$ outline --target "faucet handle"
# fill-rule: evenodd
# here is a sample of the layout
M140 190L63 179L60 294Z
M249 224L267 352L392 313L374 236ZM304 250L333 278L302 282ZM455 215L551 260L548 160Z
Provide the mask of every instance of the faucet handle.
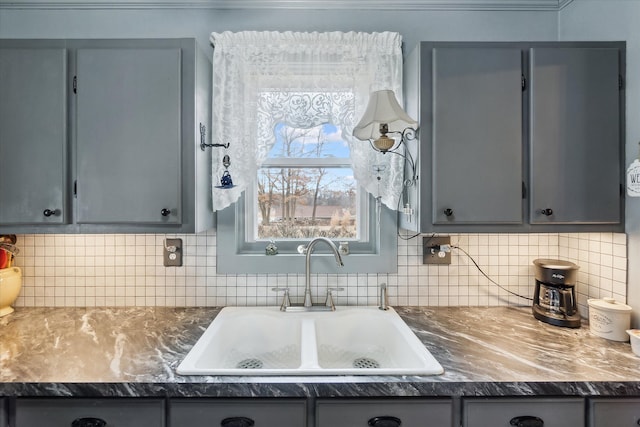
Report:
M271 291L279 292L283 292L283 297L282 302L280 308L281 311L286 311L287 307L291 306L289 295L289 288L287 287L276 287L271 289L273 290Z
M335 305L333 299L333 292L337 292L342 291L345 289L341 287L333 287L331 288L327 288L327 294L325 302L325 306L330 307L333 312L335 309Z

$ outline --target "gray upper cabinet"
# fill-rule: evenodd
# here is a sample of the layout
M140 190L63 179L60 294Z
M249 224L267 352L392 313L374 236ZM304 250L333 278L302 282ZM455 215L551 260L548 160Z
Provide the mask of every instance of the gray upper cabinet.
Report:
M56 43L49 43L37 49L30 49L17 46L12 48L0 46L0 158L2 162L0 169L0 223L5 224L64 224L68 219L67 136L67 52L64 47L56 47Z
M416 211L414 215L400 214L401 228L422 232L498 232L623 231L623 183L624 95L623 89L625 45L620 42L482 42L423 42L409 55L405 64L405 96L407 111L419 121L418 142L408 141L408 147L418 164L418 184L405 189L407 204Z
M531 222L535 224L553 223L604 224L620 224L622 209L620 191L621 180L620 125L620 106L619 85L621 73L619 66L619 48L577 47L569 48L547 47L530 49L531 85L530 167L532 196L530 208Z
M437 48L432 51L431 64L433 94L432 113L435 126L431 129L433 158L432 178L433 182L433 211L431 215L435 224L446 224L451 222L462 224L522 223L521 187L522 173L522 101L521 80L522 56L519 49L485 48Z
M56 42L64 47L56 50L41 49L48 41L0 41L0 68L29 80L27 97L14 81L2 79L2 89L11 96L0 101L2 128L0 132L0 152L3 158L12 158L11 167L0 172L12 179L0 182L0 233L152 232L165 233L197 232L214 226L210 189L211 153L200 149L200 141L209 142L211 92L211 63L193 39L159 39L123 40L65 40ZM43 215L46 209L53 211L53 215Z
M181 129L180 116L181 104L180 100L181 82L180 75L181 57L179 48L153 49L80 49L77 54L77 175L78 223L180 223L180 184L181 170L180 157Z

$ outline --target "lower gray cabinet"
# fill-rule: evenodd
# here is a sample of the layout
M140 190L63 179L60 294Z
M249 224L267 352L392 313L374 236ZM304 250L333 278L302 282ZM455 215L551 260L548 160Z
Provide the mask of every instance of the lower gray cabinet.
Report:
M585 426L585 403L583 398L490 398L488 399L464 399L463 404L462 427L507 427L516 426L539 427L552 427Z
M399 427L451 427L453 423L453 404L451 399L403 399L395 401L391 399L334 399L330 400L318 400L316 404L316 427Z
M6 409L7 404L4 399L0 398L0 427L7 427L7 413L6 415L7 407Z
M165 411L164 400L160 399L128 398L97 399L69 398L41 399L37 398L17 398L16 404L15 427L103 427L165 427Z
M171 399L169 405L169 426L174 427L189 427L193 426L224 427L303 427L307 424L306 405L306 399L277 399L261 398L239 399Z
M589 416L590 420L589 427L636 427L640 425L640 398L598 398L589 400Z

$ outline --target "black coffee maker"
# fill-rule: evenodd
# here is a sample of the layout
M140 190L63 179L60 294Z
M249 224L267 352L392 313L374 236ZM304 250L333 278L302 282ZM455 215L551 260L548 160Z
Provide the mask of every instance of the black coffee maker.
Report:
M576 295L577 277L577 272L579 268L576 264L566 261L550 259L537 259L532 262L535 266L535 287L532 310L535 318L551 325L574 328L580 327L581 319L577 307Z

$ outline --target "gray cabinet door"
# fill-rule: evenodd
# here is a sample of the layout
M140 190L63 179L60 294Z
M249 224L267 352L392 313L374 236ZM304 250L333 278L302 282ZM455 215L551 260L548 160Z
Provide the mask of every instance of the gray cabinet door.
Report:
M345 399L319 400L316 404L316 427L342 427L365 426L387 426L420 427L451 427L453 423L453 405L451 399Z
M463 417L462 427L510 426L519 424L515 421L519 419L523 422L527 419L538 418L543 424L538 423L530 425L543 425L545 427L585 426L585 408L584 399L580 398L490 398L486 399L468 399L463 401Z
M77 222L81 224L120 223L153 224L167 223L175 224L181 221L181 52L179 48L106 48L102 49L79 49L77 53Z
M70 427L75 419L99 419L105 421L107 426L120 427L165 427L165 416L164 401L160 399L128 398L98 399L65 398L49 399L43 399L17 398L16 403L15 427Z
M530 159L531 186L530 219L532 224L556 223L597 224L619 223L621 219L620 121L619 50L614 48L549 47L530 49L531 77Z
M0 427L6 427L8 426L6 408L5 399L0 398Z
M517 48L500 48L478 47L474 48L434 48L433 53L433 129L422 129L433 134L433 158L432 165L433 195L432 216L434 224L519 224L523 222L522 183L522 50Z
M640 423L640 398L596 398L590 400L589 409L590 418L589 427L637 427Z
M60 224L66 222L67 156L67 54L64 48L1 48L0 53L0 158L2 162L0 169L0 224Z
M246 399L170 399L169 422L170 427L193 426L230 426L254 425L258 427L303 427L307 424L306 403L305 399L283 399L250 398Z

